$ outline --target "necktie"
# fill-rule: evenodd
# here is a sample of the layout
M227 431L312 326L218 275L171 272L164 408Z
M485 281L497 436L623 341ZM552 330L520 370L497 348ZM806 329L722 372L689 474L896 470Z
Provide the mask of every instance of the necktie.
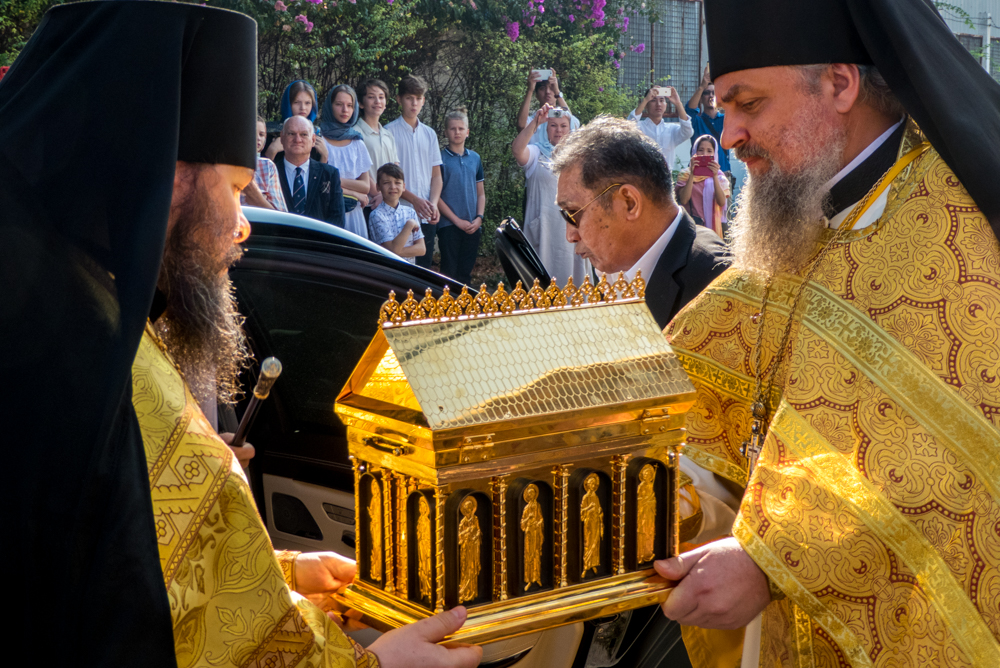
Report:
M292 192L292 212L299 214L304 214L305 208L306 190L305 190L301 167L296 167L295 172L295 177Z

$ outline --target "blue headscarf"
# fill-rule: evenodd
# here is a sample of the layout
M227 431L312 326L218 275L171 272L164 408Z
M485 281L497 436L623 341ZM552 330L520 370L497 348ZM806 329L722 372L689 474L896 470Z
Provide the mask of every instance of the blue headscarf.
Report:
M291 106L290 91L292 87L297 83L302 83L312 95L314 103L310 112L307 117L309 121L315 123L317 116L317 98L315 90L309 83L303 80L296 80L289 84L284 91L281 98L280 108L282 116L282 121L286 120L293 115Z
M547 130L547 126L548 120L543 124L545 126L545 132L542 133L543 137L542 139L536 140L534 142L539 148L541 155L547 159L550 159L555 146L548 141ZM570 115L570 132L573 132L572 123L573 117Z
M362 134L354 128L359 115L356 91L350 86L341 84L331 89L325 99L320 127L322 136L330 141L345 140L362 140ZM336 96L340 92L348 93L354 102L352 115L348 122L343 123L336 120L332 104Z

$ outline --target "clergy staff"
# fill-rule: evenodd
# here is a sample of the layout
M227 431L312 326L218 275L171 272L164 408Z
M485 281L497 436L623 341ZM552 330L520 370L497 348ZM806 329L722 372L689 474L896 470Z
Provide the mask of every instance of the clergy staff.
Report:
M993 184L1000 160L1000 88L952 35L931 3L924 0L823 0L793 4L774 0L707 0L704 7L714 88L726 116L720 144L746 163L750 177L731 228L733 265L675 317L664 332L697 387L697 403L688 422L687 458L744 495L729 537L655 564L660 575L679 582L662 610L684 626L684 641L695 665L789 666L818 665L891 666L902 658L943 666L1000 666L1000 626L996 605L1000 584L1000 551L995 527L1000 514L1000 386L997 347L1000 334L1000 190ZM952 100L971 97L977 104L956 108Z

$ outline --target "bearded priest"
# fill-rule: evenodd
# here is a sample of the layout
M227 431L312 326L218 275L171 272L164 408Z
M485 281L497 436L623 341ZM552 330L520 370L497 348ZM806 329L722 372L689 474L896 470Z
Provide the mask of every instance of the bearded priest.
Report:
M721 144L745 162L751 177L732 225L733 266L679 314L664 331L698 388L698 402L688 419L688 458L730 484L745 488L731 536L655 565L661 575L680 582L662 609L668 617L701 629L746 629L741 666L999 666L1000 662L1000 192L1000 88L958 41L926 0L814 0L804 4L770 0L705 0L711 74L726 118ZM685 644L697 648L700 629L686 629ZM692 663L713 666L709 651Z

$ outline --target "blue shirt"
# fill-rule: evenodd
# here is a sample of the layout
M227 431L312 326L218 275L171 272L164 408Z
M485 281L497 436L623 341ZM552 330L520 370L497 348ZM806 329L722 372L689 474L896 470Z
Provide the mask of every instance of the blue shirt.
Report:
M706 134L713 135L720 144L720 153L718 160L720 167L723 172L731 171L731 169L728 150L721 148L721 135L723 130L724 120L724 113L720 110L714 119L700 113L700 109L692 109L685 106L685 110L691 119L694 132L694 136L692 141L698 137Z
M456 154L446 147L442 151L442 189L440 198L454 213L458 218L471 222L477 215L477 183L484 181L484 172L481 158L476 152L466 149L462 155ZM446 216L442 215L438 224L438 229L454 225Z
M402 230L408 220L419 220L415 210L401 201L393 208L383 201L377 208L371 211L368 225L371 235L371 241L380 244L389 242L396 238ZM418 225L404 247L412 246L418 240L424 238L421 229ZM415 264L415 257L402 258L410 263Z

